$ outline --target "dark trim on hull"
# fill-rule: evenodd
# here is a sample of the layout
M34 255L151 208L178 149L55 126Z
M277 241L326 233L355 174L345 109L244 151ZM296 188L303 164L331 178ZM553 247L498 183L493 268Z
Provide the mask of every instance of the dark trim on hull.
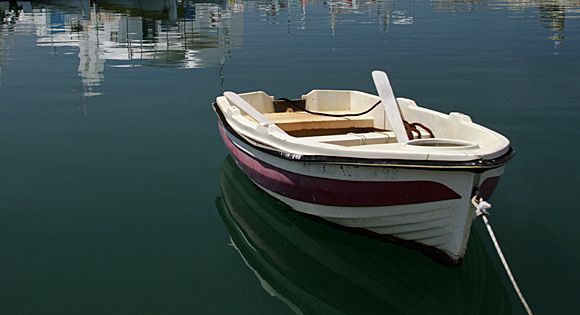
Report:
M503 166L515 155L515 151L511 145L506 153L497 158L488 160L481 159L470 161L433 161L411 160L383 159L373 159L342 157L319 155L295 155L287 152L281 151L250 139L236 132L227 121L217 103L213 103L213 107L218 117L219 123L231 134L244 143L262 152L287 160L303 162L348 165L373 166L378 167L422 169L437 171L466 171L474 173L481 173L485 171Z

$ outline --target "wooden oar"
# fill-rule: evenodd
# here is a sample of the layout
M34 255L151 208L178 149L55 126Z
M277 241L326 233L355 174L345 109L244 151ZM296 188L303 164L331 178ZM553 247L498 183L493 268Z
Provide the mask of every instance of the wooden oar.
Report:
M378 93L380 97L388 120L395 134L397 141L401 143L407 143L409 140L397 102L388 78L385 72L381 71L373 71L372 76Z

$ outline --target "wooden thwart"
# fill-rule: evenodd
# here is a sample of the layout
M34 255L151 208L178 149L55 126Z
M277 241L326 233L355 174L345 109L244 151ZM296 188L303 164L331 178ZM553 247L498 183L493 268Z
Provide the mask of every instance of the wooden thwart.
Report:
M281 112L279 113L269 113L264 115L267 119L275 124L285 131L290 132L302 130L325 129L338 129L361 128L373 128L373 118L366 116L340 117L332 117L316 115L304 112ZM344 112L331 112L334 114L340 114Z

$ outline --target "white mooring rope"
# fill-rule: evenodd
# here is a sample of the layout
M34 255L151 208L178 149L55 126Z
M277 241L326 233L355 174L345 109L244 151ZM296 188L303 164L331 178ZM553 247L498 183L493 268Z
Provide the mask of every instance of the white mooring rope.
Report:
M515 279L505 258L491 226L487 217L489 216L488 210L492 205L485 201L480 197L476 195L471 199L472 203L476 210L476 215L482 218L486 226L494 245L498 255L511 282L520 300L528 314L532 315L533 313L531 309L527 303L517 284Z

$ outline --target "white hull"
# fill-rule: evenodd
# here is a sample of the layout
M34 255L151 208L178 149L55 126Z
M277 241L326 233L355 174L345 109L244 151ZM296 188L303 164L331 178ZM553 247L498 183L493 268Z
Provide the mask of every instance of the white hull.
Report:
M331 207L302 202L284 197L258 185L263 190L293 209L300 212L313 215L342 226L352 228L361 228L380 235L388 235L404 241L409 241L436 248L442 251L454 262L459 262L465 253L473 215L468 203L463 200L456 202L435 202L422 204L398 206L372 207L363 209L352 207ZM340 217L335 216L340 213Z
M459 263L464 255L474 214L470 201L475 187L479 187L486 179L499 177L503 172L503 167L489 170L481 174L465 171L440 171L369 166L301 162L288 160L262 152L243 142L225 131L226 140L230 142L229 148L237 163L256 185L272 196L296 211L315 216L344 227L368 231L378 235L386 235L410 245L416 245L428 250L434 248L445 255L447 260L453 263ZM275 183L262 180L249 170L252 166L247 163L252 160L271 167L266 171L260 170L264 173L279 170L304 177L335 181L341 183L346 181L375 182L379 185L387 183L429 182L444 186L457 194L456 198L427 202L378 206L350 206L330 205L300 200L284 194L284 190L276 192L269 186L278 187ZM390 194L387 190L383 194ZM327 187L326 192L332 189Z

